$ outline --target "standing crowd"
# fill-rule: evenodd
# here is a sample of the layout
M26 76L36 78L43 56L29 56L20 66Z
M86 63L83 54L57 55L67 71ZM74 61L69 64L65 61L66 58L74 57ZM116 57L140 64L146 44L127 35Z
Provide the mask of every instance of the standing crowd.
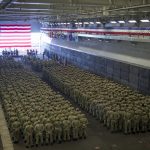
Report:
M10 68L7 60L7 68L3 67L0 68L0 97L2 104L6 117L13 142L16 143L23 139L26 144L26 147L30 147L35 146L52 144L57 142L59 143L72 140L76 140L86 138L86 131L88 122L84 114L82 114L79 110L74 108L69 101L64 98L60 93L54 91L47 85L32 73L19 68ZM14 62L11 62L10 67L12 63Z

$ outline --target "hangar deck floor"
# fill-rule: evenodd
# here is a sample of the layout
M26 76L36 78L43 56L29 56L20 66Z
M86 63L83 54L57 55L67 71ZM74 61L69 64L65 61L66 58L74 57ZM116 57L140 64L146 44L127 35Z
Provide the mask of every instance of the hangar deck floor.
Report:
M87 139L83 140L68 142L60 144L55 144L52 146L46 146L35 148L30 148L33 150L76 150L92 150L96 149L103 150L150 150L150 133L144 133L128 135L124 135L123 133L110 133L105 127L92 117L88 115L87 114L88 121L89 119L89 124L87 132L88 136ZM22 143L14 145L14 149L17 150L26 150L25 146Z
M36 148L32 148L32 150L76 150L92 150L96 149L103 150L150 150L150 133L141 133L137 134L125 135L122 133L112 133L106 129L103 125L99 123L100 122L88 114L84 112L82 113L85 113L89 121L89 125L87 131L88 136L87 139L83 140L68 142L67 142L60 144L55 144L52 146L45 146ZM25 146L21 143L14 145L15 150L26 150ZM77 106L76 104L72 102L72 103L76 108ZM36 75L41 76L40 72ZM30 69L30 68L26 66L26 68Z
M1 135L0 137L0 150L3 150L2 142L1 139Z

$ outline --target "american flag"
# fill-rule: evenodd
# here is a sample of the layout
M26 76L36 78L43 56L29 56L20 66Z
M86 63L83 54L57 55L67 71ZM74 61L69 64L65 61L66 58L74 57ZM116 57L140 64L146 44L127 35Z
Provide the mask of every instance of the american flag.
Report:
M0 24L0 48L12 48L31 47L31 25L12 24Z

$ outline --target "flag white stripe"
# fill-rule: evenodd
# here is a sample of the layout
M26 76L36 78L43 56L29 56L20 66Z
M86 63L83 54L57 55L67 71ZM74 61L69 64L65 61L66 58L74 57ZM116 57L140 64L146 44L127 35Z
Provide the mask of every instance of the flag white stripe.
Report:
M10 37L0 37L0 41L3 40L24 40L31 39L30 36L24 36L20 37L16 36L17 37L12 37L8 36Z
M12 46L16 45L21 46L27 45L31 45L31 43L14 43L12 44L6 44L8 45L4 44L0 44L1 48L3 46Z
M30 37L32 35L29 33L22 33L24 34L20 33L9 33L11 34L5 33L0 33L0 37L16 37L21 36L22 37L26 36Z
M27 46L30 47L31 45L31 25L22 25L12 24L4 25L0 24L0 46L1 48L8 47L24 47L22 46L27 47Z
M32 31L30 30L0 30L0 34L3 33L8 33L6 32L10 33L9 32L15 33L13 32L22 32L27 33Z
M11 43L14 42L21 42L19 43L24 42L31 42L31 40L27 40L23 39L25 40L6 40L8 41L4 40L2 40L1 39L0 44L11 42Z
M30 31L31 27L23 27L15 26L11 27L5 26L1 26L0 29L15 29L13 28L22 29L29 29Z
M0 45L0 48L9 48L12 47L10 48L15 47L13 48L18 47L30 47L31 49L31 44L21 45L15 44L17 45L9 45L5 46L7 45L3 46Z

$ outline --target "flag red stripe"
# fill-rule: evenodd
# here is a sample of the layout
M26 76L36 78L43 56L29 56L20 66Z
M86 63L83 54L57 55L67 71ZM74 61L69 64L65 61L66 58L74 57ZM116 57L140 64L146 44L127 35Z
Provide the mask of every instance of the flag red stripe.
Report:
M22 24L24 25L18 24L0 24L0 26L4 27L2 26L9 26L7 27L11 26L9 27L17 26L22 27L20 26L25 27L27 27L25 26L30 27L32 26L28 24Z
M21 25L23 24L0 24L0 48L18 47L31 47L31 25L27 24Z
M1 31L6 30L6 31L9 30L13 30L11 31L16 30L31 30L31 28L0 28Z
M30 32L0 32L0 35L5 34L21 34L28 33L32 33Z
M0 42L0 45L4 45L4 44L8 45L13 44L11 45L16 44L31 44L31 42Z
M30 39L31 35L29 33L27 34L0 34L0 38L2 38L2 37L6 38L9 37L7 38L12 37L29 37Z
M31 39L30 38L18 39L20 38L16 39L10 38L12 39L0 39L0 43L2 43L4 41L31 41Z
M29 45L25 45L19 46L20 45L16 45L12 46L0 46L0 48L6 48L19 47L17 48L22 47L26 47L31 48L33 46Z

